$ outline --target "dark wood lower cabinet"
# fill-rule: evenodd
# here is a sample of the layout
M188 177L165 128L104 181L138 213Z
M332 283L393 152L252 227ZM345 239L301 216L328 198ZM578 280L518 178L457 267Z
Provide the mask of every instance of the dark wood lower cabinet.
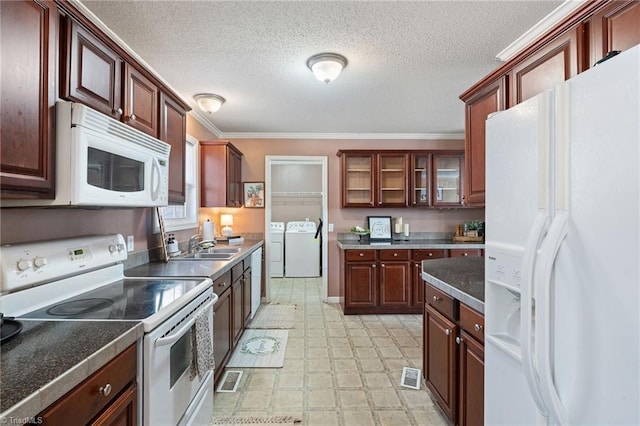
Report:
M424 322L424 373L427 386L431 391L449 418L455 421L455 397L456 385L455 380L456 346L455 337L457 333L457 325L439 313L429 305L425 305Z
M341 293L342 306L344 314L421 314L424 308L425 298L425 289L422 277L422 262L426 260L458 256L483 256L483 249L403 249L392 246L384 249L349 249L342 252L340 269Z
M462 329L458 338L459 350L459 379L458 424L472 426L480 426L484 424L484 397L480 397L484 395L484 347Z
M410 263L408 262L385 261L380 262L379 291L379 307L400 307L408 308L410 304L411 290Z
M138 408L137 401L137 384L133 384L128 388L127 388L109 408L93 422L90 424L93 426L114 426L137 425L137 412Z
M248 324L251 314L252 295L251 288L252 272L250 267L246 267L250 264L250 257L245 262L245 268L243 275L243 305L244 327Z
M365 313L367 308L374 308L377 304L377 267L375 262L348 262L345 266L345 280L350 284L345 287L345 299L343 309L345 313Z
M232 345L231 338L231 291L228 287L224 292L218 294L218 300L214 307L214 332L213 345L214 359L216 364L214 372L214 379L216 382L221 375L230 354ZM214 291L216 291L214 286Z
M232 328L233 346L235 346L239 340L244 329L243 304L243 286L242 277L233 282L231 290L232 304Z
M455 425L464 426L484 425L484 316L426 283L426 301L424 308L423 372L427 386L444 412Z
M74 424L109 425L116 425L131 426L137 424L138 413L136 376L137 368L137 345L133 344L69 392L38 415L38 420L47 425L58 425L69 424L72 418ZM105 396L98 391L105 383L109 383L111 387L111 393Z

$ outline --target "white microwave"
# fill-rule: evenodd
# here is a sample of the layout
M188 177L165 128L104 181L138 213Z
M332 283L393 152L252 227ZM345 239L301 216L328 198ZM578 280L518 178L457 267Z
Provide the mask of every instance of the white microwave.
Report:
M143 207L164 206L168 204L168 171L170 145L81 104L61 101L56 103L56 194L54 200L3 200L2 206L76 206L99 207Z

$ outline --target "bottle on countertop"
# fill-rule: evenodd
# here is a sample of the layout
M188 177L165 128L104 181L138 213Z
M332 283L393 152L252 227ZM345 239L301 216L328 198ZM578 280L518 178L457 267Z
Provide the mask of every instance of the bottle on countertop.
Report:
M172 253L174 253L179 251L177 242L176 242L174 234L169 234L168 238L167 239L167 252Z

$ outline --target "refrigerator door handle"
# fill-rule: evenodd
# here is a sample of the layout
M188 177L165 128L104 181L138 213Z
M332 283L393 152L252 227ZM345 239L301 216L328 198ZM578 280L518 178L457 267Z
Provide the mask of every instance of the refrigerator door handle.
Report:
M537 407L539 413L544 416L547 416L548 411L541 393L541 386L539 378L535 368L532 343L533 331L533 285L534 283L533 276L536 254L544 235L545 226L547 222L548 211L540 209L537 214L528 237L523 256L523 282L521 287L520 308L521 308L520 333L520 344L522 361L527 382L531 394Z
M551 277L557 253L567 234L569 219L569 213L564 210L558 210L550 227L546 238L543 244L535 276L535 285L538 305L546 309L536 309L536 357L542 390L542 395L551 413L551 418L559 425L567 425L566 411L560 398L554 382L551 348L551 311L550 307L551 291Z

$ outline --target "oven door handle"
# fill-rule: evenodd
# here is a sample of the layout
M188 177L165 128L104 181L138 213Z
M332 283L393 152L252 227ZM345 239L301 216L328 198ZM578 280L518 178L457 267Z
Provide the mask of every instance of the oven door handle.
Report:
M177 332L167 337L157 338L154 342L155 347L170 345L174 343L180 339L187 331L189 331L195 322L197 314L194 314L192 318L187 321ZM203 310L211 309L215 303L217 299L215 298L204 306Z

